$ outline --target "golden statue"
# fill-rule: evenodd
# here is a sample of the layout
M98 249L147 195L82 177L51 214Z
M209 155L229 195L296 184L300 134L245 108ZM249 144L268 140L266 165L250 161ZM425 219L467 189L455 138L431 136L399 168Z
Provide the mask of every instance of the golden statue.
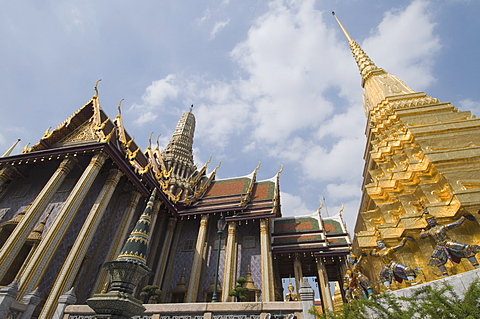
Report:
M294 286L292 284L291 279L288 288L289 294L288 292L285 296L285 301L299 301L300 299L297 293L294 293Z

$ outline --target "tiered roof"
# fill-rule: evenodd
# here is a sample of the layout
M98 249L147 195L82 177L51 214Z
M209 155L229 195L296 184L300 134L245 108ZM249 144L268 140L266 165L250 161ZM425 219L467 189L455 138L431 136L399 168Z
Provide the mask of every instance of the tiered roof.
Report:
M236 220L251 219L280 216L279 205L279 194L278 175L268 180L256 181L256 173L259 167L257 167L254 172L248 175L241 177L218 180L213 180L202 197L190 206L185 206L179 209L179 215L185 215L204 214L222 212L229 212L232 219Z
M311 215L305 216L275 218L274 223L272 249L274 253L312 252L316 252L320 256L340 255L348 254L351 243L341 213L331 217L322 218L317 212Z
M174 215L188 215L221 212L228 212L231 217L239 220L252 218L275 217L280 216L279 188L278 184L279 174L269 180L257 181L256 175L260 165L250 174L243 177L215 180L217 170L220 164L210 174L206 174L209 161L198 171L193 163L192 147L195 124L195 119L191 109L182 115L170 142L164 151L160 151L158 141L156 147L152 147L150 136L148 148L143 153L124 127L119 103L117 116L112 120L102 109L99 104L97 85L95 85L95 95L63 123L53 130L47 129L41 140L30 148L28 144L19 155L1 157L0 162L15 165L25 164L33 160L49 160L68 155L76 155L101 150L107 152L111 158L144 195L148 196L152 187L161 190L157 195Z

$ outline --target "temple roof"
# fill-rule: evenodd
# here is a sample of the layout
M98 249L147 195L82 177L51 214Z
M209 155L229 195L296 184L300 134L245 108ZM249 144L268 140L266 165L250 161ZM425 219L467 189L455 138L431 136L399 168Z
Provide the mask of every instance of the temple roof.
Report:
M280 216L279 205L279 195L278 176L262 181L256 181L256 172L257 168L253 173L246 176L219 180L213 180L202 198L197 201L192 205L178 210L180 215L186 215L212 213L219 212L231 212L233 216L230 218L239 219L237 220L265 217L271 217Z
M274 252L285 252L310 251L327 254L336 254L343 255L348 252L351 242L344 222L341 213L330 217L322 218L317 212L310 215L302 216L275 218L274 222L272 248Z
M85 104L55 129L47 129L40 141L31 147L26 146L21 154L0 159L1 162L15 164L28 163L28 158L50 158L64 154L74 154L91 151L105 150L122 169L130 180L141 189L142 193L146 195L152 189L157 187L160 191L158 195L174 215L188 215L221 212L229 212L230 218L244 219L280 216L279 182L279 171L276 176L268 180L258 181L256 177L260 163L251 174L241 177L216 180L216 172L220 165L219 163L210 174L206 173L209 161L198 171L193 162L192 145L195 126L195 118L191 111L185 113L181 116L171 140L163 152L159 150L158 141L156 147L151 146L151 135L147 149L143 153L124 127L119 103L117 116L112 120L102 109L99 103L97 87L95 86L95 95Z

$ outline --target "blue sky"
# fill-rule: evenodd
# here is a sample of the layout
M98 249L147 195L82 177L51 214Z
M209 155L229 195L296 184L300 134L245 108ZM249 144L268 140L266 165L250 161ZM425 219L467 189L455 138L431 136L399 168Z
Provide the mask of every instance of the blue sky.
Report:
M280 180L282 193L282 211L285 216L312 214L325 197L322 213L334 214L345 204L344 216L352 230L358 212L363 165L365 119L359 73L344 37L330 13L334 9L349 32L378 66L397 76L416 91L422 91L445 102L451 102L459 108L480 115L479 62L480 3L474 0L386 1L382 0L322 1L304 0L300 1L185 1L19 1L0 3L0 91L0 152L7 149L18 138L23 139L15 151L19 153L27 143L36 143L48 127L56 127L91 98L95 81L100 79L99 96L102 108L112 117L116 115L118 102L123 98L122 110L125 126L142 148L146 148L149 134L160 135L160 144L166 145L181 114L193 104L197 123L194 147L196 164L201 167L212 155L211 170L222 160L218 179L250 174L261 161L258 179L269 179L284 165Z

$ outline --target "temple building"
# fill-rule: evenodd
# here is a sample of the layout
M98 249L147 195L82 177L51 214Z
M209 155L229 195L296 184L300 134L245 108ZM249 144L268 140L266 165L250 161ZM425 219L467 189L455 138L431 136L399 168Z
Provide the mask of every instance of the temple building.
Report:
M163 151L150 140L147 148L142 151L124 127L119 104L117 115L111 118L100 107L97 86L94 94L90 100L55 129L46 131L37 144L26 146L20 154L13 154L13 147L0 160L0 289L15 289L15 298L19 302L32 293L39 298L32 317L51 318L66 292L75 295L76 304L102 304L106 297L124 293L109 265L116 260L141 262L145 274L132 293L138 299L143 286L157 286L161 291L159 303L192 303L212 301L214 290L218 302L235 301L230 294L240 276L246 278L249 291L246 301L259 302L284 301L286 292L281 279L294 278L297 291L304 277L314 277L319 284L318 295L326 306L333 307L329 283L341 280L351 242L341 215L322 217L318 212L311 216L282 217L279 182L282 168L268 180L257 180L260 164L245 176L223 179L215 178L220 163L208 173L206 162L199 170L194 162L192 149L196 119L191 109L182 115L170 141ZM135 226L154 190L149 202L148 232ZM129 242L144 243L140 250L127 248ZM225 229L220 233L216 226L219 221L224 221Z
M361 270L373 282L377 282L385 261L371 254L380 241L388 247L394 247L393 259L416 270L416 282L428 282L442 275L462 273L473 269L476 249L473 245L458 263L447 262L437 267L429 267L436 245L427 220L434 218L439 225L452 225L443 230L456 241L468 245L480 243L480 122L473 115L409 87L395 76L376 66L336 19L348 40L361 75L367 124L363 191L353 242L350 238L341 211L332 216L323 216L320 211L308 216L283 217L280 202L281 166L275 175L265 180L256 179L261 163L243 176L220 179L215 176L222 163L209 170L210 161L198 166L193 159L195 118L192 108L182 115L169 142L163 151L150 137L147 149L141 150L124 126L120 106L114 118L107 115L100 106L97 85L92 98L55 129L48 129L36 144L26 146L20 154L14 154L12 146L0 159L0 314L14 318L62 318L67 304L87 307L70 310L73 318L93 318L95 313L107 317L119 308L130 308L121 318L128 318L146 309L140 301L143 287L153 287L161 292L155 301L163 307L151 308L145 318L158 318L161 310L169 319L183 309L166 304L188 303L193 317L203 317L203 313L230 314L232 308L213 307L203 312L191 305L233 302L236 296L231 293L240 277L245 278L245 300L252 303L248 311L255 318L274 312L283 316L289 308L308 318L308 307L302 309L302 300L313 300L313 293L304 278L312 278L318 287L317 294L324 309L333 309L340 300L347 301L345 274L356 266L348 262L350 253L361 257ZM373 285L372 290L379 291L381 287ZM121 276L132 274L128 280Z
M435 218L439 225L451 225L445 228L448 237L457 242L467 245L480 244L480 214L480 120L467 111L460 111L451 104L442 102L422 92L416 92L395 76L376 66L358 44L350 36L334 14L347 39L360 72L363 90L363 105L367 120L366 130L367 142L364 155L365 163L363 174L362 197L355 229L353 246L355 255L368 254L377 246L377 241L383 241L387 247L397 246L405 236L413 240L394 253L395 261L413 268L417 268L417 282L427 282L447 274L456 274L475 269L471 262L462 258L460 262L445 262L446 272L431 266L430 260L438 257L431 258L437 244L443 245L444 237L436 242L430 238L424 238L422 233L430 228L426 221L430 217ZM362 264L363 271L372 282L377 281L383 266L381 259L368 256ZM465 215L474 222L466 220Z

